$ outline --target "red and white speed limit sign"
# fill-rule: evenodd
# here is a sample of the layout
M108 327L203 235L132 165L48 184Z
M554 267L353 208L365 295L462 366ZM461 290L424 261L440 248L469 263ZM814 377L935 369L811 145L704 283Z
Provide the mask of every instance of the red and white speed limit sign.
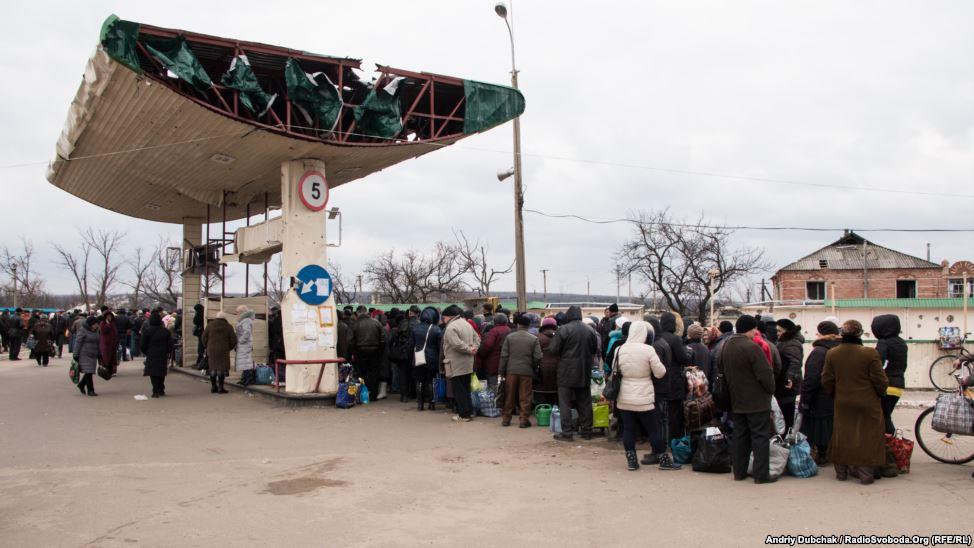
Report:
M326 207L329 195L329 189L324 175L320 171L312 170L304 173L299 182L299 195L302 202L307 208L313 211L320 211Z

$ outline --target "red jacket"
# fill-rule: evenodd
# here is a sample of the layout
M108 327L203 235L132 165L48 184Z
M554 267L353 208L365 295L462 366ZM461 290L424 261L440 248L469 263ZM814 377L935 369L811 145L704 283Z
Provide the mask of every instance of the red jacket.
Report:
M482 344L478 352L483 370L486 375L498 375L500 356L504 340L511 330L507 324L494 327L489 331Z
M772 367L773 361L771 353L771 349L769 343L764 339L763 334L757 333L753 340L761 349L764 356L766 357L769 367Z

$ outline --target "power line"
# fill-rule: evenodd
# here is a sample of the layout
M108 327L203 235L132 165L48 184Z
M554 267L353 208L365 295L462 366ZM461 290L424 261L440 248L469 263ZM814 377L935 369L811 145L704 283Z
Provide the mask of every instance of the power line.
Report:
M650 222L648 224L664 225L679 228L718 228L734 230L790 231L831 232L850 230L857 232L891 232L914 233L965 233L974 232L974 228L968 229L928 228L852 228L848 227L838 228L777 226L715 225L667 222L668 223ZM574 214L551 214L536 210L525 208L523 211L551 218L568 219L574 219L593 224L612 224L621 223L640 224L638 220L628 218L597 220Z
M622 162L618 162L550 155L541 153L526 152L521 155L547 160L636 169L683 175L799 186L895 194L958 198L974 198L974 194L899 189L869 186L851 186L773 178L718 173L706 171L688 170ZM254 128L244 132L238 132L230 134L198 138L174 142L92 154L60 160L67 162L99 158L204 141L236 136L244 136L262 128ZM445 143L410 141L394 137L387 138L357 133L345 133L351 136L384 140L400 144L419 144L435 147L452 147L463 150L504 154L511 154L511 150L504 150L456 145ZM14 164L0 165L0 169L10 169L49 165L49 160ZM291 126L292 129L319 129L314 127Z

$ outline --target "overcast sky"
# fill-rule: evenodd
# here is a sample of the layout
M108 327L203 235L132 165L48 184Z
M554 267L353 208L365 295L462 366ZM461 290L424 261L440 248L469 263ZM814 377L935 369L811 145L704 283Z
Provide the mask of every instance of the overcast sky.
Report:
M974 1L822 1L563 2L519 1L514 6L517 59L527 107L522 120L526 208L605 219L626 216L635 210L668 207L679 216L700 215L733 225L974 229ZM0 245L15 245L22 234L36 243L49 291L72 292L70 276L56 267L49 242L76 243L81 229L90 224L126 231L126 249L151 245L161 233L178 236L179 227L131 219L81 201L45 182L45 166L6 167L49 160L103 20L112 12L124 19L427 71L498 83L509 82L508 32L488 1L233 2L216 9L211 2L19 2L0 0L0 205ZM389 247L427 249L434 240L451 238L452 226L488 241L498 264L513 258L512 182L497 183L495 172L511 165L511 124L336 189L330 201L344 211L344 245L331 256L352 276L370 256ZM528 291L541 291L541 268L549 269L549 291L585 292L588 276L594 292L615 293L612 255L630 231L625 225L596 225L525 214ZM738 231L734 244L762 247L778 267L837 238L841 233ZM970 234L864 234L874 242L922 257L931 241L934 261L974 259ZM848 189L742 181L605 164L624 164L842 186ZM963 198L854 190L854 186L967 194ZM515 287L512 274L497 284L502 291Z

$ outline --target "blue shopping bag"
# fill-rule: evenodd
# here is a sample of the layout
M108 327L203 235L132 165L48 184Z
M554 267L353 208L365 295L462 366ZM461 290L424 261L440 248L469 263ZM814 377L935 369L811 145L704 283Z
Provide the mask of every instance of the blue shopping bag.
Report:
M346 409L354 407L356 398L354 394L349 394L349 384L346 382L339 383L338 392L336 396L336 407Z
M434 401L437 403L442 403L446 401L447 395L447 389L446 378L441 376L437 376L434 380Z

